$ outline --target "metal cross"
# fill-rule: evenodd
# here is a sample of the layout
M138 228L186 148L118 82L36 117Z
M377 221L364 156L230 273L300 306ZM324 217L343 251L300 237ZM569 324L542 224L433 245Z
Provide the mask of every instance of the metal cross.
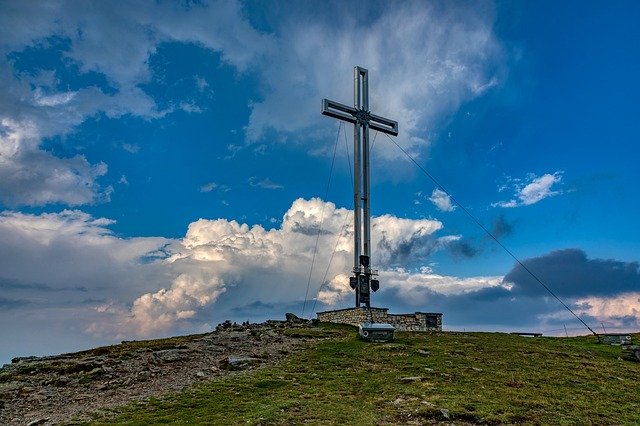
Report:
M379 287L379 281L370 279L372 275L377 275L377 271L371 270L370 204L369 128L385 133L397 136L398 132L398 122L372 114L369 110L368 81L368 70L357 66L354 69L354 107L349 106L325 99L322 100L322 114L354 124L354 266L353 270L354 276L350 278L350 286L356 290L356 308L361 305L370 306L370 289L376 292ZM361 214L364 222L361 226ZM363 242L361 236L362 231L363 232ZM361 241L363 246L361 250Z

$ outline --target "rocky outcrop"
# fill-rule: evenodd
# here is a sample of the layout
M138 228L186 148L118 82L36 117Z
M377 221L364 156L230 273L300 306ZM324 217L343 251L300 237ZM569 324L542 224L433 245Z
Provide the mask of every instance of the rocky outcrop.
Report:
M256 369L277 362L287 355L303 348L310 339L322 338L322 334L291 333L289 329L312 327L312 322L288 314L285 321L269 321L259 324L224 322L213 333L147 341L126 341L119 345L104 347L82 352L57 356L17 358L0 369L0 424L29 425L46 425L73 420L89 420L88 412L100 412L135 401L141 401L187 388L201 381L212 380L244 370Z

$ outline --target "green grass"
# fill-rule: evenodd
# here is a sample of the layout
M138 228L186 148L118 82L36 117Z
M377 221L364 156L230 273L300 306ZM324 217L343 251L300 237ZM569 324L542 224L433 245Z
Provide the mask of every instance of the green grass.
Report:
M490 424L636 424L640 422L640 363L627 359L619 347L598 344L595 337L561 338L529 338L497 333L397 333L395 342L383 344L366 343L358 339L353 329L324 325L336 338L319 342L310 349L292 356L280 365L207 383L187 392L124 407L117 411L116 423L139 424L175 423L180 424L363 424L428 423L450 421ZM102 421L113 423L113 418Z

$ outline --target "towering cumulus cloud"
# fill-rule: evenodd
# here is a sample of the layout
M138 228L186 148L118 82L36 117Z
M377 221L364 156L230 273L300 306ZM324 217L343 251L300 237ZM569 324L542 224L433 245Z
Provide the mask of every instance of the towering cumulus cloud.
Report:
M164 262L169 269L180 274L168 287L140 296L134 301L128 323L137 333L148 333L165 329L183 321L205 321L211 310L227 310L230 305L240 307L259 302L271 306L302 302L306 292L309 270L315 252L314 271L309 299L317 298L325 306L332 306L344 300L352 293L345 272L351 270L352 252L352 211L315 199L297 199L285 214L280 228L267 230L259 225L252 226L222 219L212 220L201 219L191 224L186 235L179 244L172 247L172 253ZM447 278L423 272L417 274L388 268L403 259L411 264L446 246L447 242L457 240L456 236L436 237L432 235L443 228L437 220L413 220L384 215L372 219L372 243L376 248L374 262L385 271L383 276L389 280L388 289L410 285L401 293L411 300L419 288L427 289L432 283L436 292L462 292L499 284L499 279L474 279L460 280L454 277ZM318 251L313 250L318 237Z

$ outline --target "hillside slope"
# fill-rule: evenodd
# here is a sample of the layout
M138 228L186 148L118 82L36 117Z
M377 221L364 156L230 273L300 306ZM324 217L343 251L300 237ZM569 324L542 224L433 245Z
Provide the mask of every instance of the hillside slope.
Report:
M77 420L108 423L272 424L430 424L454 422L458 424L634 424L640 422L640 396L637 391L640 380L640 363L625 355L619 347L598 344L594 337L560 338L527 338L501 333L398 333L393 343L375 344L362 342L351 327L322 324L318 327L272 328L267 331L233 331L241 346L255 340L258 344L243 354L208 356L203 352L191 353L207 360L195 368L177 369L179 375L195 378L189 382L146 394L143 401L91 416L83 414ZM121 353L158 354L157 343L135 342L134 346L118 348ZM5 400L1 419L15 422L15 400ZM181 360L158 363L156 375L164 375L169 366ZM136 378L144 388L152 386L154 379ZM281 340L272 347L268 345L264 333ZM18 395L38 394L42 388L18 391ZM86 380L90 383L103 383L103 379L92 379L90 370ZM123 385L103 391L120 393ZM96 410L91 401L85 401L86 408ZM185 342L178 337L175 344L190 346ZM194 340L214 339L206 334ZM2 376L3 386L13 382ZM24 417L18 424L37 419ZM47 420L71 420L72 416ZM226 374L237 369L239 374Z

